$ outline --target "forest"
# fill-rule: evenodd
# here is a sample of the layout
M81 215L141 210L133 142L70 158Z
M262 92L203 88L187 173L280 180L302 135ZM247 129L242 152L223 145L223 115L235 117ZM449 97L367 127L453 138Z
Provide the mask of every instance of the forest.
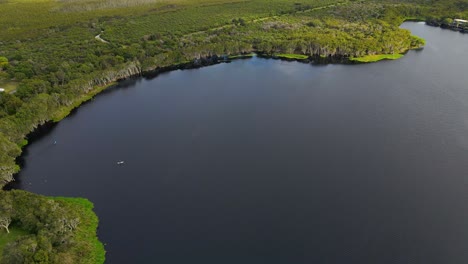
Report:
M6 90L0 93L0 187L9 184L20 169L17 159L28 142L28 134L47 122L58 122L75 108L118 80L179 68L196 67L222 62L256 53L264 56L324 63L331 62L358 63L401 58L407 50L423 48L425 41L398 26L405 20L427 21L430 25L447 27L456 19L468 19L468 0L238 0L98 0L0 0L0 87ZM3 263L59 263L56 259L64 257L74 264L80 255L75 248L85 248L83 252L94 252L93 244L83 237L86 232L94 234L97 223L82 224L88 221L75 212L90 210L90 206L77 205L65 199L53 199L17 191L0 191L0 207L2 219L12 225L13 241L5 241L5 233L0 233L0 249ZM84 257L82 263L96 263ZM102 262L98 255L88 254ZM64 221L58 215L68 216ZM30 208L40 208L33 212Z
M92 211L93 205L88 200L81 198L46 197L18 190L0 192L0 263L12 264L17 263L76 263L91 264L104 262L104 247L97 239L95 234L98 222L96 215Z

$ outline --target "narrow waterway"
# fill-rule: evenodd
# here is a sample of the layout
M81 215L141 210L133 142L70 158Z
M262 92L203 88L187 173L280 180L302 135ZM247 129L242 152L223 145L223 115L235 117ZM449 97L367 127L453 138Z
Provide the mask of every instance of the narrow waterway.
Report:
M36 137L23 156L23 168L12 187L46 195L86 197L91 200L100 219L99 237L106 245L108 263L203 263L208 264L269 263L468 263L468 35L414 23L404 23L403 27L426 39L428 44L423 51L411 51L401 60L361 65L337 65L315 66L307 64L255 58L193 70L175 71L153 78L126 81L101 94L45 133Z

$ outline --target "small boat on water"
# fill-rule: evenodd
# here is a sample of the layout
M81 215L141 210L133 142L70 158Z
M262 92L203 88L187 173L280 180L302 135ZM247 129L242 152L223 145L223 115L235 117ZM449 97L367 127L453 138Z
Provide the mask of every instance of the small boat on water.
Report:
M117 165L121 165L124 164L124 161L119 161L118 160Z

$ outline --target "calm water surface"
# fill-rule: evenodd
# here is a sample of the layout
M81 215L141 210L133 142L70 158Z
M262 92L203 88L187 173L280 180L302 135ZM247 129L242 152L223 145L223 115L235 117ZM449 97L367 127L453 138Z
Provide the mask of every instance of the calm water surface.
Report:
M99 96L60 123L28 147L24 156L24 167L13 187L47 195L86 197L93 201L100 220L99 237L106 245L108 263L269 263L468 263L468 35L426 26L419 23L404 23L404 27L429 41L424 51L411 51L401 60L362 65L334 65L320 66L255 58L200 69L170 72L153 79L126 81ZM120 160L126 161L122 167L115 164Z

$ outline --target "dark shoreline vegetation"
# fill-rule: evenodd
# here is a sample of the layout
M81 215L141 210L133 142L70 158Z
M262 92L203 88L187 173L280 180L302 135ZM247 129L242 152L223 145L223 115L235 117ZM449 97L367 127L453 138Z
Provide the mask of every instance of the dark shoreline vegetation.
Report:
M388 59L396 59L409 50L421 48L425 41L398 27L405 20L425 21L430 25L450 28L455 18L468 19L468 0L427 1L371 0L360 1L342 0L271 1L266 4L261 0L227 2L222 0L164 1L140 0L131 3L121 0L105 4L98 1L30 2L19 0L0 1L3 14L0 18L0 87L7 88L0 96L0 183L2 187L14 180L14 176L20 169L18 160L31 132L49 122L58 122L81 104L120 80L140 76L152 78L164 71L194 68L251 57L253 52L262 57L300 61L306 63L362 63ZM80 232L69 236L77 239L68 241L65 246L53 241L53 237L46 237L49 243L29 257L27 248L43 235L42 219L32 219L29 227L22 219L30 219L19 209L28 204L39 203L37 208L44 208L56 202L65 208L68 203L24 192L0 191L2 216L9 215L14 229L26 232L29 236L20 235L4 247L4 253L17 258L15 262L4 255L0 262L21 263L30 258L30 262L57 263L57 255L66 254L72 263L76 263L76 243L95 243L97 223L76 228ZM95 247L97 254L91 262L84 257L82 263L102 263L104 259L103 248ZM91 206L86 205L87 214L78 217L82 223L94 217ZM73 216L73 212L63 209L63 217ZM14 248L23 248L24 252L11 253Z

